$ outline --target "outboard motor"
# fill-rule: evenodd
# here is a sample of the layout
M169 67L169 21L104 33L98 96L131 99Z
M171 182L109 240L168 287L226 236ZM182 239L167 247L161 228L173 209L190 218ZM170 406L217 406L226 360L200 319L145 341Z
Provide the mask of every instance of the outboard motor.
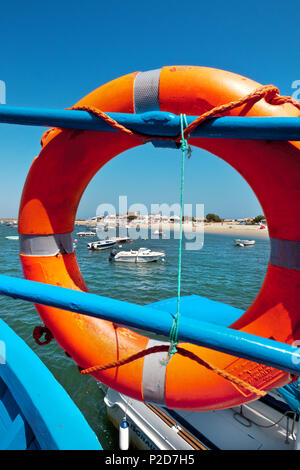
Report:
M110 254L109 259L110 261L113 260L117 253L117 250L115 249L113 249Z

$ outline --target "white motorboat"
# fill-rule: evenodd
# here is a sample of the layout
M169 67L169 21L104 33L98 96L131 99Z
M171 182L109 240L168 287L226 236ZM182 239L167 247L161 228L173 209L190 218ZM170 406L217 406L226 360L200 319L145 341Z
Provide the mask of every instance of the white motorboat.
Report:
M80 237L94 237L96 236L96 232L88 231L86 232L79 232L76 234Z
M129 426L130 443L135 447L145 450L282 450L299 449L300 439L299 424L297 415L282 398L279 393L275 390L260 399L237 407L214 411L175 411L162 406L140 402L108 388L104 401L107 408L108 418L118 428L125 415Z
M158 235L164 237L165 235L165 234L162 229L158 229L154 231L154 235Z
M237 239L235 240L234 241L235 245L241 247L249 246L253 246L255 244L255 240L245 240Z
M117 252L116 250L112 250L109 259L110 261L127 262L137 263L154 262L165 257L165 252L156 252L146 248L141 248L138 250L123 251Z
M89 250L93 250L100 251L111 248L118 243L114 240L112 239L108 239L106 240L102 240L88 243L87 246Z
M114 240L115 240L116 243L125 243L129 241L130 239L131 238L124 236L125 237L120 237L120 236L118 237L112 237L109 239Z

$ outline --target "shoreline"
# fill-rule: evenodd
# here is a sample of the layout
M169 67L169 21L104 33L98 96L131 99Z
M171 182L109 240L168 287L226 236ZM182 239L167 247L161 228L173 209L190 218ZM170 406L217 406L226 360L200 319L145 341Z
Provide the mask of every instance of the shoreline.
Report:
M200 232L218 234L237 235L250 237L251 236L269 238L269 233L267 227L261 230L259 225L242 225L231 223L205 223L199 226L194 226L190 223L183 223L183 233L202 233ZM157 230L161 230L166 233L171 232L179 232L180 228L180 223L172 224L174 223L168 224L159 222L151 225L145 224L130 224L126 226L120 226L117 224L113 224L109 225L109 229L123 228L124 229L128 228L129 230L146 229L154 231ZM75 226L84 226L95 229L97 224L79 220L75 222Z
M217 223L206 223L196 226L190 223L183 223L183 233L200 233L204 230L204 233L223 234L236 236L259 237L269 238L268 228L260 229L260 225L239 225L239 224L224 222L226 223L215 222ZM169 232L178 232L180 229L180 223L169 223L160 222L158 223L154 223L150 225L146 224L128 224L126 227L130 230L144 229L153 230L151 231L160 230L167 233ZM88 221L79 219L75 221L74 231L76 226L83 226L88 227L91 229L95 229L97 224L89 222ZM0 223L9 222L17 222L17 218L0 218ZM125 226L111 223L112 224L108 227L112 229L121 228L125 229Z

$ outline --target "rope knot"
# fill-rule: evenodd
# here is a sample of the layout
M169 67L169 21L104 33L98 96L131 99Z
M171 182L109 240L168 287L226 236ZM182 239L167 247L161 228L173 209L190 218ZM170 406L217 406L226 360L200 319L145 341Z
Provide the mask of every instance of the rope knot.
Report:
M47 327L43 326L35 326L33 332L33 337L35 341L38 345L45 345L49 344L54 337L53 336L51 332ZM44 341L40 341L40 340L44 334L45 336L45 337Z
M181 146L180 147L182 151L187 152L190 150L190 147L187 140L185 139L181 140L180 141Z
M280 96L280 92L278 88L272 85L268 86L266 86L264 92L264 98L267 103L272 104L279 104L276 102Z
M289 96L281 96L278 88L272 85L265 87L265 93L264 97L266 102L272 105L282 105L287 103L291 104L297 108L299 111L300 109L300 103L296 100L293 98Z

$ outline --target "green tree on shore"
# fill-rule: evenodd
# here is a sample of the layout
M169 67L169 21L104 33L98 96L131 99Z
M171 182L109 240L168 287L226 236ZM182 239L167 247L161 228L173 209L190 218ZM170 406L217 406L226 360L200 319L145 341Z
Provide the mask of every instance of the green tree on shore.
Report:
M255 217L253 221L254 224L258 224L263 220L265 220L265 216L263 215L259 215Z
M131 215L127 215L127 221L130 222L136 219L138 216L133 214L129 214Z
M220 222L222 221L220 217L218 215L211 213L210 213L206 215L206 221L209 222Z

